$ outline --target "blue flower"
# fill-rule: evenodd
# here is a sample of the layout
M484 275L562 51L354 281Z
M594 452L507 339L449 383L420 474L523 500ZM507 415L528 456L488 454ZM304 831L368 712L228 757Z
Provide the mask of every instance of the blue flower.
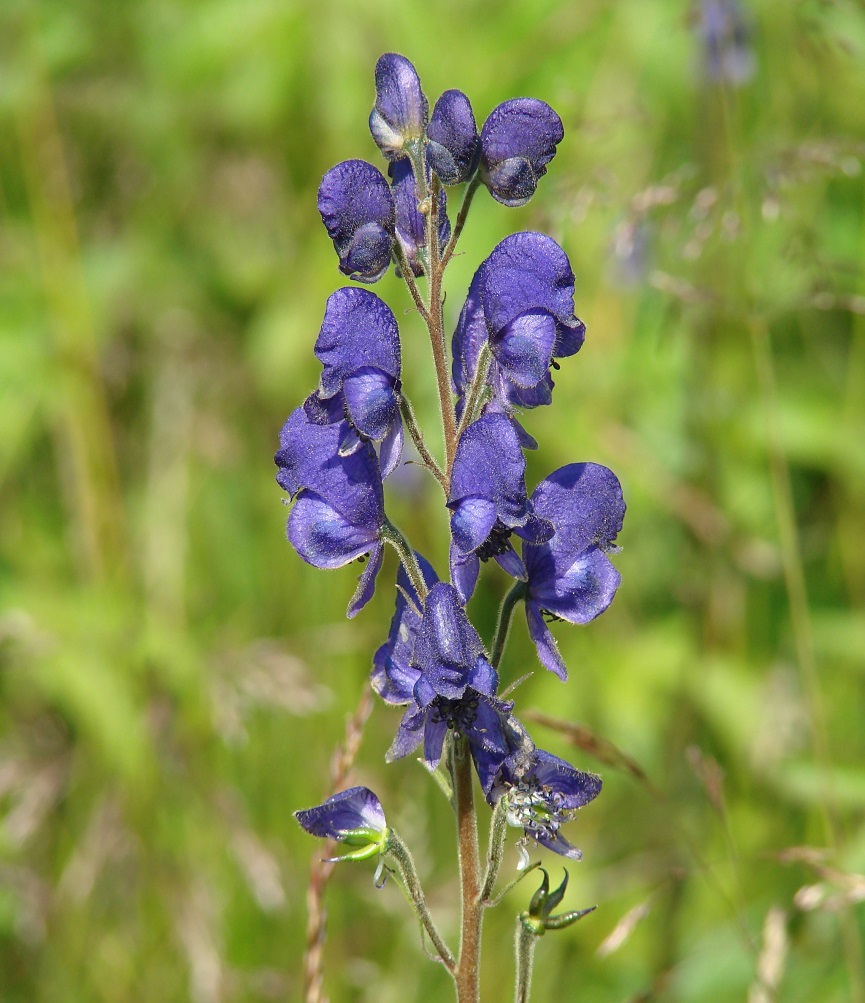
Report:
M402 159L393 162L389 167L389 173L392 179L392 188L396 211L396 236L415 277L425 274L423 258L425 250L425 227L424 218L418 208L417 187L411 163L408 159ZM440 246L444 247L450 235L450 226L446 209L446 192L440 191L438 199L438 233ZM429 179L429 168L426 173Z
M453 337L453 375L456 392L462 399L475 375L483 345L489 343L493 356L487 380L493 391L494 408L509 413L515 408L531 408L551 403L553 385L549 370L558 367L556 359L573 355L582 347L586 327L574 315L573 297L575 280L566 254L552 238L532 231L515 233L501 241L475 273Z
M560 827L575 817L577 810L595 798L601 792L602 780L597 775L577 770L565 761L543 750L535 750L528 762L524 761L515 769L506 761L488 795L488 801L495 805L503 795L507 797L507 820L509 824L523 829L522 846L529 838L560 855L576 860L581 859L582 853L560 834Z
M340 260L340 271L351 278L368 283L376 282L384 275L390 262L395 224L395 211L392 194L387 181L378 169L365 161L355 159L339 163L325 174L318 191L318 209Z
M369 119L369 126L373 138L388 161L407 156L406 146L413 141L419 141L423 137L428 118L428 102L423 93L419 77L411 62L400 54L388 53L380 57L375 67L376 101Z
M481 131L481 179L495 199L506 206L515 207L525 204L535 192L539 180L546 172L546 165L551 161L564 134L561 119L549 105L537 99L519 98L503 102L491 112Z
M736 0L702 0L700 7L700 32L703 40L707 74L711 79L740 86L752 77L755 69L754 55L750 43L750 32L740 3Z
M479 562L493 558L513 577L525 580L527 571L509 539L512 531L527 541L542 543L550 538L554 529L548 521L537 517L527 496L524 477L525 463L517 432L511 420L504 414L486 414L470 425L461 436L454 461L447 504L451 512L451 541L450 560L451 578L462 600L466 603L473 593L479 570Z
M305 402L304 409L308 419L317 424L348 423L346 434L339 446L341 456L354 452L365 440L381 441L381 458L382 476L387 477L399 462L403 441L403 431L400 413L401 366L400 343L397 323L390 308L371 291L354 287L345 287L334 292L328 299L323 323L315 345L315 354L324 366L318 389Z
M575 463L558 469L538 485L531 498L536 514L551 521L555 528L555 536L541 545L523 547L523 557L528 576L526 588L526 613L530 635L534 641L542 664L563 679L567 678L567 670L544 617L581 624L591 621L609 606L620 583L620 576L606 555L615 548L614 541L622 526L626 507L618 479L607 467L593 463Z
M412 702L415 686L420 676L420 670L410 663L416 636L421 623L422 604L401 563L397 578L397 590L395 610L386 642L379 647L374 656L370 679L373 688L385 702L395 705L404 705ZM429 589L439 581L433 568L420 554L415 554L426 584Z
M474 116L468 96L458 90L452 89L444 92L437 101L428 128L428 144L426 150L427 161L444 185L455 185L469 180L475 174L480 158L480 143Z
M450 729L466 738L472 755L491 754L504 758L509 750L504 725L514 704L497 699L498 675L486 659L482 643L467 618L454 588L446 583L437 583L429 592L415 637L410 664L417 674L412 693L412 701L406 709L395 738L387 754L387 760L391 761L408 755L423 741L423 758L429 769L435 769L440 761L445 736Z
M321 425L310 422L301 406L291 413L280 433L280 447L274 458L278 468L277 481L295 501L287 525L287 536L301 558L315 567L328 569L341 567L355 560L370 558L346 613L352 618L371 598L383 557L383 544L380 536L385 520L382 480L378 459L371 444L364 442L348 455L339 451L349 432L347 424Z
M333 840L357 848L348 854L329 860L362 860L383 853L387 842L388 832L384 811L378 798L369 788L357 786L331 796L321 805L294 813L300 825L309 833L316 836Z

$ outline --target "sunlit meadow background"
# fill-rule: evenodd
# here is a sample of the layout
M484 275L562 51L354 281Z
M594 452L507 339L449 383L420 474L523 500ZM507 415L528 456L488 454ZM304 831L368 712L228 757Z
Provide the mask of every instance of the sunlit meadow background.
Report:
M540 228L565 246L577 276L577 312L589 327L585 348L557 373L554 405L525 416L542 449L529 458L529 486L566 461L595 459L618 472L629 507L617 562L624 581L611 610L588 628L555 627L572 676L566 686L539 669L516 693L521 717L550 716L570 727L531 724L538 743L604 776L604 792L568 831L586 855L571 871L569 907L600 906L587 920L538 944L536 1000L841 1003L865 1000L865 677L865 185L865 11L852 0L755 0L744 9L744 41L718 77L701 35L701 4L659 0L354 4L337 0L145 0L5 0L0 11L0 993L3 1003L301 1001L309 864L321 851L291 816L330 793L330 767L393 609L391 557L371 605L352 623L343 617L358 568L328 573L306 567L289 548L272 459L281 422L318 380L312 349L327 295L343 283L315 205L320 176L341 158L379 158L367 130L376 57L394 49L415 61L430 99L452 86L469 93L479 120L508 96L540 96L560 111L567 134L535 200L509 211L480 192L447 283L451 329L475 267L501 237L517 229ZM416 928L395 884L376 892L370 865L344 866L330 876L324 986L332 1002L434 1003L452 998L444 971L423 959ZM441 795L415 762L383 763L399 714L377 705L365 727L352 778L373 787L416 854L434 911L453 938L457 898L452 822ZM433 479L409 465L393 478L389 510L442 572L448 526ZM403 324L406 387L437 444L434 387L425 333L392 271L376 286ZM484 1001L510 997L512 920L534 888L534 878L489 916L484 951ZM488 642L505 579L490 568L469 611ZM520 617L502 668L505 683L539 667Z

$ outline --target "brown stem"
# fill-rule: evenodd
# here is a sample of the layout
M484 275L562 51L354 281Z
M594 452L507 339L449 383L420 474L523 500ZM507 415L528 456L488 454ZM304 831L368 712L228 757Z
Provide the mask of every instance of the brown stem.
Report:
M477 821L474 806L471 760L465 741L456 737L453 743L451 764L457 819L458 849L461 891L462 915L459 957L456 973L457 1003L479 1003L480 956L483 909L481 898Z

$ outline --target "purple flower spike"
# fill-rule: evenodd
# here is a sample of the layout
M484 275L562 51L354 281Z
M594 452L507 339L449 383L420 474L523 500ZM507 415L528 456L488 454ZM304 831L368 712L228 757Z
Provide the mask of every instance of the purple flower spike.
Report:
M498 756L500 762L510 751L505 728L513 704L496 698L498 675L485 658L483 645L467 618L455 589L447 583L437 583L429 592L415 639L411 664L418 674L413 691L413 700L406 709L396 737L387 754L387 760L391 761L409 755L422 741L424 746L423 758L429 769L436 769L441 756L445 736L450 729L465 737L474 758L481 754Z
M561 119L549 105L537 99L521 98L507 101L496 107L487 118L481 133L481 178L495 199L506 206L515 207L525 204L535 192L539 180L546 172L546 165L551 161L564 134Z
M338 164L325 174L318 191L318 209L340 260L340 271L354 280L369 283L378 281L386 271L391 259L391 249L395 225L395 211L392 194L386 179L374 166L362 160L348 160Z
M575 860L581 859L582 853L560 834L560 826L575 817L577 810L595 798L601 792L602 780L597 775L577 770L565 761L542 750L536 750L527 765L512 770L507 760L488 797L490 803L495 804L504 795L508 795L507 818L509 824L523 829L522 845L530 838L556 853Z
M392 163L389 168L396 211L396 236L416 278L424 274L424 267L421 258L425 248L425 229L424 218L418 209L417 187L411 164L407 158ZM440 247L444 247L450 235L450 224L447 216L445 191L441 191L438 200L438 230Z
M560 468L539 484L531 496L535 512L553 523L556 534L542 546L525 546L523 554L528 575L526 609L529 632L536 645L540 662L564 681L567 671L545 618L583 624L593 620L609 606L620 583L621 577L605 554L615 549L614 540L621 529L626 508L618 479L607 467L593 463L577 463Z
M428 102L423 93L419 77L411 62L400 54L388 53L380 57L375 67L376 101L369 119L371 135L387 160L394 160L407 155L406 144L422 139L428 119Z
M517 432L511 420L504 414L486 414L469 426L460 439L454 462L447 505L451 511L451 578L462 600L466 603L474 591L480 563L492 557L513 577L526 580L526 569L509 540L512 531L528 542L541 543L552 537L553 527L549 521L537 517L527 496L524 479L525 463Z
M400 461L403 433L400 411L400 381L401 361L398 325L390 308L371 291L354 287L344 287L329 296L322 326L315 345L315 354L324 366L318 389L305 401L304 410L309 420L317 424L331 424L346 421L355 434L340 443L339 451L343 454L353 452L364 440L382 441L381 462L383 477L387 477Z
M378 798L369 788L357 786L336 794L329 798L321 805L294 813L301 827L312 835L333 840L358 848L347 855L329 859L334 860L357 860L364 859L383 853L388 834L384 811Z
M383 546L380 536L385 517L380 466L373 447L365 441L348 454L339 451L343 443L355 436L346 423L325 425L310 422L301 406L291 413L280 434L280 448L274 457L278 467L277 482L296 500L287 523L287 537L302 559L316 567L326 569L337 568L369 556L369 562L360 577L358 586L346 614L351 618L371 599L383 557Z
M444 185L455 185L469 180L475 174L480 158L480 143L475 120L469 99L464 93L456 89L445 91L437 101L428 128L427 162Z
M396 606L387 640L375 653L371 675L371 685L384 701L393 705L404 705L412 702L414 687L420 676L420 670L410 664L416 636L421 623L422 604L410 581L402 563L397 576L397 587ZM426 584L429 589L439 581L433 568L420 554L415 554Z

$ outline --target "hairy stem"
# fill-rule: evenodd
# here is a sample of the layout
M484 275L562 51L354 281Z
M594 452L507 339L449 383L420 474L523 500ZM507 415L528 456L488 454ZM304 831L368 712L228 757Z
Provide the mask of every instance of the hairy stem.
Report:
M424 318L427 325L434 362L445 447L445 469L449 477L456 445L456 416L449 375L443 315L442 286L443 267L441 261L438 230L438 210L440 191L440 182L434 174L431 186L427 184L423 150L419 145L409 150L416 183L419 209L424 217L425 241L425 264L429 285L429 297Z
M489 367L492 351L488 343L482 347L477 363L477 368L465 400L464 410L456 433L457 445L466 428L474 421L487 389L487 378L489 374Z
M447 479L439 465L426 446L412 406L408 398L403 395L400 402L401 413L413 443L425 465L436 478L443 489L447 492Z
M498 801L493 812L491 821L487 854L486 870L480 895L481 902L484 906L492 904L492 892L501 866L504 850L504 845L507 832L507 799L504 795Z
M400 560L417 595L421 602L425 602L428 592L424 578L415 554L402 532L393 524L388 519L381 530L381 537L383 541L393 546L399 556Z
M521 600L525 599L526 593L526 584L517 580L503 599L500 608L491 650L490 662L494 668L498 668L506 643L513 614L517 604Z
M458 737L452 742L451 762L456 808L462 912L459 960L456 971L457 1003L479 1003L480 954L483 907L481 900L477 822L474 803L470 755L465 741Z
M515 956L516 964L515 1003L529 1003L533 970L534 951L538 937L537 933L526 923L522 915L517 918L515 937Z
M407 893L420 923L432 942L443 964L452 975L455 971L456 963L452 953L439 932L426 904L425 899L411 854L404 842L394 831L390 830L387 845L387 851L396 861Z

